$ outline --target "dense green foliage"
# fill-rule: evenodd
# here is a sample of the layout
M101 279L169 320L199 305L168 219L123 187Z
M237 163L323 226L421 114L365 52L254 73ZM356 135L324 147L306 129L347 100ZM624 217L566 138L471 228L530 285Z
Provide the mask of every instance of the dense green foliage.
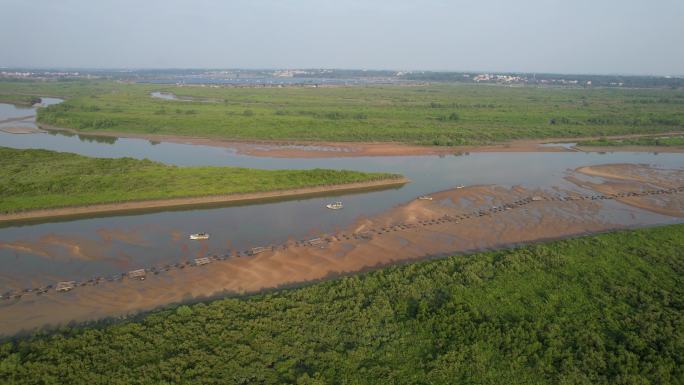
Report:
M14 99L28 97L46 97L69 98L84 97L113 92L118 92L129 85L110 81L88 80L58 80L54 81L40 80L12 80L0 79L0 101L12 104Z
M365 173L353 171L316 169L310 170L264 170L230 167L176 167L150 161L129 158L111 159L91 158L69 153L63 153L44 150L19 150L0 147L0 213L34 209L140 200L257 192L367 181L395 177L397 175L378 173Z
M0 94L0 103L8 103L23 106L31 106L37 103L41 103L41 98L38 96L23 95L15 94Z
M613 140L604 138L596 140L581 141L576 144L580 146L666 146L684 146L684 137L677 136L673 137L651 137L629 138Z
M614 233L399 266L299 288L240 298L231 298L155 312L140 320L95 328L66 328L54 334L0 344L0 381L7 384L228 384L292 383L305 384L636 384L680 384L684 382L684 284L684 224L666 227Z
M0 82L0 94L33 92L68 97L68 102L39 110L38 121L47 124L90 131L126 132L251 139L351 141L392 141L444 145L488 143L527 138L598 136L637 133L658 133L684 129L684 91L667 89L637 89L512 87L477 85L388 86L251 88L154 85L80 81L76 82L44 82L31 87L21 82ZM164 100L150 97L152 91L170 92L190 100Z

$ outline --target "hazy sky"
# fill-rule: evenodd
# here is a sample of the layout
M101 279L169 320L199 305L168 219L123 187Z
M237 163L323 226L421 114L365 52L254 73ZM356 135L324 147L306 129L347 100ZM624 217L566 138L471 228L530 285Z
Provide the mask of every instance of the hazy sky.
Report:
M684 0L413 0L101 0L0 0L0 66L119 68L123 67L186 68L342 68L507 71L580 73L684 74Z

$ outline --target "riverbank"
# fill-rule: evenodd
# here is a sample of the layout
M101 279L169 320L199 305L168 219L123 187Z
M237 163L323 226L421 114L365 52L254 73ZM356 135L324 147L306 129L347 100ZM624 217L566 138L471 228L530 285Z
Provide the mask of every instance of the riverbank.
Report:
M462 146L439 146L417 145L395 142L351 142L256 140L246 140L155 134L142 134L126 132L119 132L79 130L52 126L45 124L37 124L40 129L57 132L107 137L141 139L153 142L164 142L230 148L235 150L238 154L261 157L288 158L323 158L344 157L450 155L462 153L503 152L568 152L572 151L603 152L601 149L569 146L563 144L595 139L599 137L555 138L516 140L501 144ZM628 148L613 147L604 151L609 152L625 151L634 152L646 152L679 153L684 152L684 148L676 147L660 147L655 151L649 147L632 146ZM604 137L611 139L620 139L656 136L653 134L630 134ZM684 132L677 131L657 135L680 135Z
M670 170L651 167L645 165L631 164L609 164L581 167L575 170L575 176L569 176L565 178L581 187L592 189L606 195L623 195L616 198L620 202L631 206L668 216L684 217L684 198L682 194L664 199L659 193L646 196L631 195L630 193L642 193L647 190L680 188L684 187L684 169L674 169ZM584 180L581 175L593 177L592 181ZM601 182L594 182L598 178Z
M239 194L216 195L212 196L164 199L123 202L119 203L90 205L48 209L43 209L7 214L0 214L0 222L22 221L35 219L80 216L92 214L115 213L143 210L197 206L199 207L209 205L233 203L243 203L264 200L304 197L324 193L338 193L397 187L410 182L407 178L400 177L380 180L303 188Z
M60 127L39 123L38 128L48 131L115 138L126 138L147 140L153 142L162 142L208 146L234 149L238 154L261 157L288 158L322 158L345 157L392 156L452 155L456 153L474 152L553 152L572 151L562 146L541 146L545 143L558 141L556 139L544 140L521 140L502 144L467 146L439 146L417 145L395 142L350 142L263 140L241 139L227 139L191 136L131 133L125 132L80 130Z
M360 187L388 184L397 184L400 176L396 174L376 173L331 169L289 170L285 169L269 170L223 166L196 166L180 167L143 159L123 158L94 158L71 153L34 149L17 149L0 147L0 214L4 220L11 220L127 210L145 208L251 200L283 195L300 195L303 188L304 193L327 191L333 185L332 190L346 190L350 184L361 183ZM288 190L295 193L281 193Z
M684 146L659 146L637 145L608 146L589 146L579 145L574 147L574 149L584 152L599 152L603 153L612 152L639 152L662 153L684 153Z
M22 107L31 107L41 102L41 97L33 95L15 94L6 94L0 93L0 103L6 103L11 104Z

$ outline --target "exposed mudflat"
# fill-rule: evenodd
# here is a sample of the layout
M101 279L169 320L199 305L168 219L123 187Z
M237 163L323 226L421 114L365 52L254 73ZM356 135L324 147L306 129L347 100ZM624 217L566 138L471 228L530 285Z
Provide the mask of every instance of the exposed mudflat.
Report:
M673 188L684 186L684 169L665 169L653 168L646 165L628 164L610 164L578 168L575 176L570 176L566 178L579 186L592 189L606 195L615 195L617 201L631 206L666 215L684 217L684 194L669 195L665 194L647 194L650 191ZM581 175L596 177L599 181L582 179Z
M19 127L11 126L9 127L0 127L0 131L1 131L12 134L28 134L41 133L45 131L43 131L36 128L29 127L25 127L17 126Z
M262 157L281 158L325 158L383 156L451 155L455 153L478 152L556 152L573 151L563 146L542 146L553 139L539 140L518 140L503 144L464 146L442 146L418 145L395 142L338 142L294 140L241 140L173 135L146 134L123 132L113 132L99 131L95 133L87 131L56 127L44 124L38 124L41 129L51 131L107 137L142 139L155 142L163 142L232 148L239 154Z
M226 294L237 294L296 284L427 257L501 247L516 244L623 228L625 221L616 219L617 215L635 216L631 210L645 209L673 216L682 216L682 197L684 189L679 188L684 180L681 170L659 170L630 165L608 165L581 169L575 172L607 179L604 184L581 185L597 190L629 186L652 192L637 199L659 199L660 205L644 204L636 205L620 196L609 197L558 189L530 190L522 187L474 186L434 193L431 200L414 200L372 217L359 219L356 223L336 233L323 235L312 240L292 240L280 245L274 245L254 255L215 256L207 265L197 266L191 263L162 266L148 272L144 281L126 278L112 281L88 281L66 294L49 290L40 296L32 292L0 301L0 334L9 335L46 326L121 316L170 304ZM669 189L661 194L652 185ZM638 207L633 209L615 201Z
M142 139L155 142L164 142L233 148L238 154L262 157L281 158L323 158L387 156L451 155L457 153L501 152L557 152L580 151L604 151L596 148L573 148L557 143L600 139L596 137L556 138L511 140L505 143L486 145L450 146L419 145L396 142L341 142L294 140L239 140L216 138L119 132L99 131L95 133L87 131L56 127L44 124L38 124L40 129L106 137ZM607 139L619 139L654 136L654 134L633 134L627 135L606 136ZM652 148L644 148L635 145L633 149L612 148L605 151L642 151L653 152ZM658 152L683 152L679 147L660 147ZM684 133L677 131L657 135L679 135ZM555 143L559 145L548 145Z
M0 119L0 131L12 134L28 134L45 132L35 127L35 115L28 115L22 116L8 118L4 119Z
M623 146L575 146L574 149L585 152L599 152L603 153L622 152L639 152L662 153L684 153L684 146L654 146L632 145L625 145Z

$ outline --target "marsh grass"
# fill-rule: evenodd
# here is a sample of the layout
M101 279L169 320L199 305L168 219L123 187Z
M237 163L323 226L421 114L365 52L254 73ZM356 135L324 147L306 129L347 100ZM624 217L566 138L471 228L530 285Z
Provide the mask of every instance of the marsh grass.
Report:
M624 134L670 132L684 129L684 91L668 89L640 89L511 87L479 85L453 85L441 84L413 86L386 85L320 88L291 87L279 88L184 87L144 84L128 84L102 81L54 82L37 83L0 81L0 94L34 94L59 95L68 98L67 102L39 110L38 122L87 131L105 131L242 139L329 141L391 141L435 145L485 144L509 141L513 139L595 137ZM168 92L189 100L163 100L150 97L152 91Z
M150 161L127 158L111 159L86 157L74 154L42 150L21 150L0 147L0 214L27 210L143 200L259 192L369 181L397 177L393 174L375 173L365 173L353 171L320 169L304 170L263 170L233 167L184 167L172 166Z

